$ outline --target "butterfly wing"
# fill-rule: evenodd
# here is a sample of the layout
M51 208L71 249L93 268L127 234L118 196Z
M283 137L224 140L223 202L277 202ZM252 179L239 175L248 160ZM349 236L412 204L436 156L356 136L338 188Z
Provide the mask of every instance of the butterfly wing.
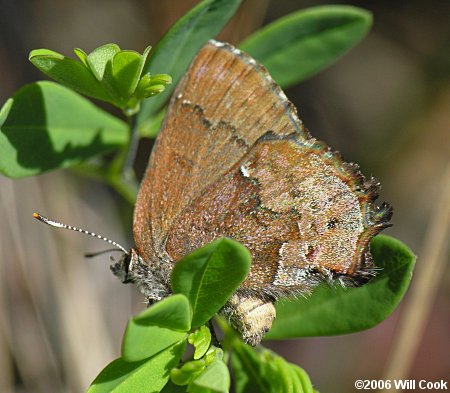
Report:
M278 136L294 134L300 140L307 140L309 136L302 126L295 109L278 86L272 80L265 69L248 56L228 45L212 41L202 48L173 95L164 123L155 143L137 200L134 216L134 238L140 255L148 261L158 258L167 261L173 259L166 252L166 241L170 229L183 211L209 186L213 184L232 168L252 147L261 136L269 132Z
M372 203L376 197L376 185L372 182L366 182L353 166L343 162L338 154L330 152L326 145L313 139L303 141L294 135L286 136L267 134L258 140L246 155L222 177L209 187L181 213L171 230L167 241L167 251L176 260L187 253L220 236L230 237L243 243L252 253L252 268L241 288L261 297L276 297L296 293L305 295L318 283L324 280L336 278L356 280L369 271L371 262L368 246L370 239L386 225L391 213L388 208L379 209Z

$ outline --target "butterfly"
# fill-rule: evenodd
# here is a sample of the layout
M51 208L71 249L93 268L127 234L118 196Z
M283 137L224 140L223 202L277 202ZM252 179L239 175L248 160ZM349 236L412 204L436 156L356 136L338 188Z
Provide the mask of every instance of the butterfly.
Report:
M220 311L248 344L257 345L271 326L276 314L274 302L286 296L306 296L321 282L338 283L344 286L361 285L375 273L369 247L371 238L388 226L393 210L388 204L376 205L379 185L374 178L366 180L354 164L344 162L339 153L331 151L326 144L313 138L299 119L295 108L264 67L248 55L230 45L211 40L200 50L173 94L160 132L155 142L135 205L133 231L136 246L129 251L111 241L124 251L123 257L110 267L123 283L134 282L150 304L171 294L170 277L173 266L187 254L219 237L228 237L240 242L248 248L253 258L249 275ZM39 215L43 222L56 223ZM232 270L234 261L229 261Z

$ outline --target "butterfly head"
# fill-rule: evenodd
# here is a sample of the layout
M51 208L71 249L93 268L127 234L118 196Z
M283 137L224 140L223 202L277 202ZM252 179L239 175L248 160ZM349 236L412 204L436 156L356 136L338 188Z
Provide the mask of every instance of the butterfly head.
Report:
M135 283L137 278L138 278L135 273L138 269L137 267L142 265L144 262L135 249L131 248L129 252L124 252L118 260L112 259L113 263L111 264L110 268L113 274L123 283Z
M101 235L82 229L55 221L34 212L33 217L42 222L48 225L58 228L66 229L82 233L105 241L116 248L97 253L87 254L85 256L92 257L106 252L115 251L123 252L118 260L114 260L110 267L112 272L123 283L132 283L136 285L141 293L145 296L149 304L162 299L170 294L170 285L165 278L158 274L158 264L153 264L149 263L142 258L137 250L132 247L129 251L119 244Z

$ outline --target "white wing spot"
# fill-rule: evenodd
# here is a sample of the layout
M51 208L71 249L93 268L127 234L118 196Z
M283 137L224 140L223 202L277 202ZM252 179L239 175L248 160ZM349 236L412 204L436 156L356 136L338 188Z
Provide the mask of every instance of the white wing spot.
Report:
M284 242L279 249L278 253L281 258L283 258L284 250L285 246L289 243L288 242Z
M250 176L250 174L247 168L243 165L240 168L241 172L244 177L249 178Z

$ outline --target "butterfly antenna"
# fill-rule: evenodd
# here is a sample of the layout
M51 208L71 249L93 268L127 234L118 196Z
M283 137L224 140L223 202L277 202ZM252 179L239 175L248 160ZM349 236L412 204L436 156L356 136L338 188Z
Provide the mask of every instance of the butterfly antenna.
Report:
M101 235L82 229L72 226L68 225L52 220L37 213L33 213L33 217L42 222L51 226L58 228L66 229L86 234L99 239L105 241L121 250L126 254L128 254L128 252L124 247L117 243Z
M90 253L86 253L83 255L87 258L91 258L96 257L103 254L113 252L122 252L122 250L120 249L115 248L113 249L108 249L95 252Z

